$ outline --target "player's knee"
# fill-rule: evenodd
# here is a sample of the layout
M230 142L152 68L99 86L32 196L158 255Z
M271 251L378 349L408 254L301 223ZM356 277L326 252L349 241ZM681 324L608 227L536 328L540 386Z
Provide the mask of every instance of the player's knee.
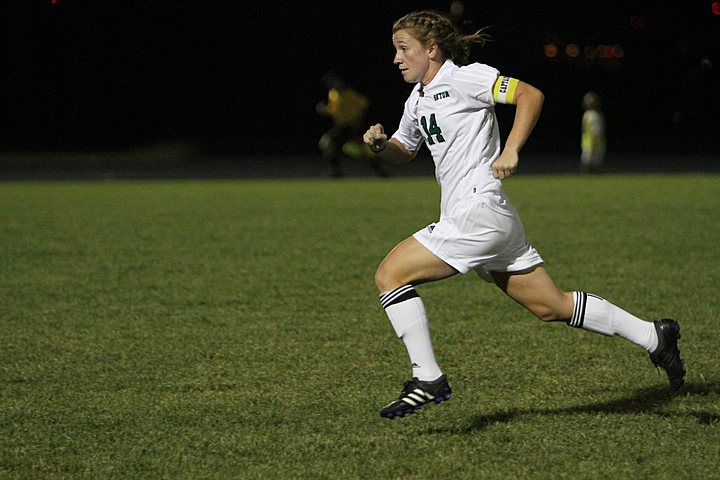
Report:
M333 145L332 138L326 135L323 135L319 141L318 144L319 149L325 154L329 154L332 153L333 149Z
M376 286L379 292L387 292L399 287L402 286L402 282L398 280L396 275L394 275L392 269L388 267L385 263L381 263L376 270L374 278Z
M378 289L378 291L383 292L390 291L384 287L388 282L388 276L386 271L381 264L375 271L374 280L375 284Z

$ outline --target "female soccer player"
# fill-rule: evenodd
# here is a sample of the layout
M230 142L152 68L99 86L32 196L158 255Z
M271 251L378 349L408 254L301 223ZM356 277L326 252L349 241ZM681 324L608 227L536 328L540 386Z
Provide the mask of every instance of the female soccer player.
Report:
M412 365L413 376L405 385L398 398L381 409L381 416L388 418L401 417L431 402L439 403L450 398L451 391L447 378L435 360L424 304L413 286L473 271L493 283L542 321L562 321L571 326L607 335L619 335L646 349L652 362L667 372L671 388L676 389L683 385L685 370L677 345L680 334L679 324L670 318L647 323L598 296L580 291L567 292L558 288L544 267L542 257L526 240L521 220L502 188L501 181L516 172L520 152L538 119L544 98L542 93L531 85L500 73L492 67L477 63L465 65L472 43L485 43L487 37L481 30L471 35L461 35L445 15L428 11L409 13L394 23L392 39L395 50L394 62L406 83L415 84L405 104L398 130L389 138L381 124L372 125L362 137L372 150L384 160L398 165L412 160L424 141L432 155L441 192L440 219L399 243L380 264L375 275L381 303L396 333L405 343ZM494 108L496 104L511 104L517 106L512 128L502 149Z

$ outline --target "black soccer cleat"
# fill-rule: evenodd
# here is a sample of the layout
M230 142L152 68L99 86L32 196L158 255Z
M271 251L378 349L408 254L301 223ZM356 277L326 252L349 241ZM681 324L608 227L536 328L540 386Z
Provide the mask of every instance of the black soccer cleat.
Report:
M681 338L679 325L675 320L669 319L664 319L653 322L658 336L658 345L656 349L648 355L655 366L663 368L667 373L671 389L676 390L680 388L683 384L686 371L684 367L684 362L680 356L680 352L677 345L677 341Z
M432 402L438 404L450 398L451 394L451 389L447 380L447 376L444 374L434 381L422 381L414 377L405 383L404 387L397 400L392 402L381 409L380 416L391 419L413 413L426 404Z

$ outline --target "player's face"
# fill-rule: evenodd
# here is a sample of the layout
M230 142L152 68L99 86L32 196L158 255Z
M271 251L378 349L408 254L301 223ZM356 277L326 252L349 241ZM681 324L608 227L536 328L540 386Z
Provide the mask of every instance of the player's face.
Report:
M410 30L406 29L402 29L397 31L393 36L393 43L395 50L394 64L398 65L401 73L404 79L407 83L416 83L421 82L426 85L425 80L428 74L430 63L430 58L428 50L416 39L411 34Z

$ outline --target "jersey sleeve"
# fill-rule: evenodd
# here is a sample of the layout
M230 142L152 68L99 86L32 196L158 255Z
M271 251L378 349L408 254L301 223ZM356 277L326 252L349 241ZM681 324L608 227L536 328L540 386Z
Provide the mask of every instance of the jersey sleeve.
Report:
M460 68L453 78L454 83L457 87L475 107L481 107L494 106L496 102L493 93L493 88L499 75L499 71L493 67L484 64L474 63Z
M398 141L409 151L414 153L419 149L423 139L422 133L419 128L415 107L418 97L417 93L414 91L405 103L404 107L404 111L397 130L391 137Z

